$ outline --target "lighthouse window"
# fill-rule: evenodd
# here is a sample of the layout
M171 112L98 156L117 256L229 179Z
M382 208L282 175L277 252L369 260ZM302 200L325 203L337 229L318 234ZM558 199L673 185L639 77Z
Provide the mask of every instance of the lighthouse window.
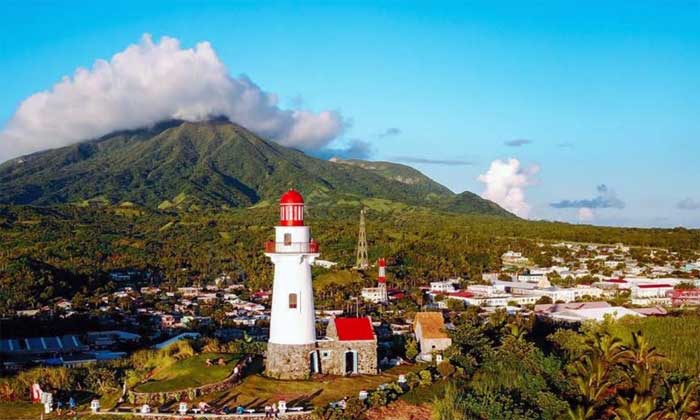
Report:
M297 307L297 295L296 293L293 293L289 294L289 308L292 309L296 309Z
M291 233L285 233L284 236L284 245L287 246L292 244L292 237Z

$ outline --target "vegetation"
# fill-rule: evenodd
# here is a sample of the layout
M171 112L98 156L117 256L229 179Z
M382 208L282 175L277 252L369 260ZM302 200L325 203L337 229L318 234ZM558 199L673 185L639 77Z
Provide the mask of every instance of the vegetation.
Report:
M91 307L97 304L96 296L120 286L108 276L114 270L132 268L144 272L137 280L148 283L161 283L164 288L209 283L223 273L255 290L269 287L272 279L272 267L261 252L263 242L270 239L278 213L273 206L216 211L172 212L140 208L138 213L123 214L121 206L88 207L66 206L48 207L0 206L0 235L4 243L0 253L0 313L9 314L18 309L30 309L53 303L59 297L71 299L80 291L78 303ZM522 250L526 255L541 258L544 248L553 250L548 255L557 255L560 249L539 247L536 243L562 240L601 243L623 242L635 246L657 246L688 254L700 245L700 231L680 229L669 230L653 229L608 228L436 212L420 208L390 209L369 211L367 219L371 259L388 256L390 284L409 289L435 279L456 276L479 281L482 271L501 269L500 255L510 249ZM324 258L349 266L354 263L353 249L356 241L358 204L329 207L310 207L307 216ZM346 303L350 294L373 282L371 274L346 289L318 286L317 291L328 306ZM333 270L315 269L318 279L328 272L337 278Z
M453 345L449 350L451 361L457 365L458 372L440 396L435 398L433 406L434 418L440 420L469 418L490 419L554 419L569 418L573 420L594 419L693 419L700 415L700 395L694 373L679 368L654 346L644 333L630 328L629 319L618 323L611 320L597 324L586 324L579 330L559 329L549 336L548 343L536 338L550 327L522 317L510 317L496 313L484 324L466 312L453 334ZM626 338L619 338L616 331L627 331Z
M198 387L205 384L218 382L226 378L231 372L238 360L234 355L218 353L203 353L179 361L164 368L159 369L150 377L149 381L138 386L134 389L139 392L163 392ZM221 365L217 363L218 359L222 359L225 364ZM206 360L211 360L212 366L207 365Z
M656 317L636 318L630 317L611 325L611 333L625 342L631 342L634 332L640 331L659 352L665 355L673 367L691 374L700 375L700 359L698 355L700 347L700 336L697 332L700 328L700 316L687 316Z
M98 139L15 159L0 165L0 203L47 205L62 203L74 203L85 206L122 203L120 213L138 214L140 206L161 210L236 207L274 203L285 189L294 187L302 191L312 205L334 204L340 200L353 201L370 198L377 198L408 204L471 213L513 216L495 204L474 195L457 195L414 169L402 165L385 162L333 162L310 157L301 152L262 139L242 127L221 119L198 123L171 121L148 129L116 132Z

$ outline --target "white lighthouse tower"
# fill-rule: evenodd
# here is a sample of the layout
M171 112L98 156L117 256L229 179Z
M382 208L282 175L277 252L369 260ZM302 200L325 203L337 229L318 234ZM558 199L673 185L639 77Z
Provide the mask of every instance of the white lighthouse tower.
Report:
M290 189L280 198L280 223L275 228L275 240L266 243L265 252L275 266L273 283L270 328L270 336L267 350L266 375L282 379L301 379L307 377L309 372L309 357L316 349L315 314L310 264L319 254L318 244L310 238L310 228L304 225L304 199L297 191Z

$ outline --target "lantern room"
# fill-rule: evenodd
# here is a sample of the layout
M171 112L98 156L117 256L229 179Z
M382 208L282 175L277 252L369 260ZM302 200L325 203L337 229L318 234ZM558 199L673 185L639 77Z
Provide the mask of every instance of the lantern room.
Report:
M302 195L294 189L290 189L280 197L280 226L304 226L304 201Z

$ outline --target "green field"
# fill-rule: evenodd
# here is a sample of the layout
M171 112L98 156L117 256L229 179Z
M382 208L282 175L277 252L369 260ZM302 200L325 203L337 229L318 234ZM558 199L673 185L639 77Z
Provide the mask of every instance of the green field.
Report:
M245 378L242 383L226 391L210 395L205 400L216 406L234 406L241 405L248 408L253 407L259 407L281 400L285 400L289 406L306 403L310 403L316 406L322 406L341 399L345 396L357 396L359 391L376 389L380 384L396 381L398 375L422 370L426 366L417 364L411 366L405 365L396 367L388 370L379 375L371 376L366 375L349 377L325 377L317 380L295 381L287 381L271 379L258 374Z
M162 392L186 389L220 381L226 378L231 372L239 359L236 355L215 353L205 353L183 360L179 361L156 372L149 382L138 385L135 389L138 392ZM211 366L206 366L206 359L212 359L216 360L221 357L226 361L226 365L222 366L215 365Z
M687 315L676 317L657 317L635 318L627 317L612 325L613 333L626 341L631 340L631 331L641 331L662 354L666 355L675 367L689 373L700 374L700 357L698 356L700 347L700 317Z

